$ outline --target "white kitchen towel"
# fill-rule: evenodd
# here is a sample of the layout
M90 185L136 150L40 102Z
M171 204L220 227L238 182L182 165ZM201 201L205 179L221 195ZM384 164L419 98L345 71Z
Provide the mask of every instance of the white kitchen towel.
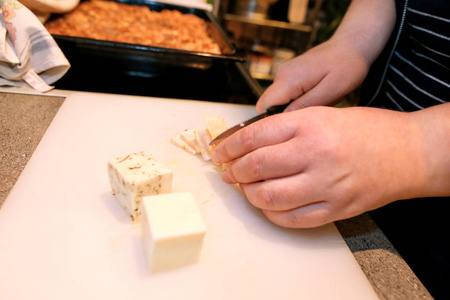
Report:
M19 87L30 86L40 92L45 92L53 89L50 85L62 77L70 69L70 64L53 38L34 14L26 7L16 0L0 0L1 7L0 50L0 86L14 86Z

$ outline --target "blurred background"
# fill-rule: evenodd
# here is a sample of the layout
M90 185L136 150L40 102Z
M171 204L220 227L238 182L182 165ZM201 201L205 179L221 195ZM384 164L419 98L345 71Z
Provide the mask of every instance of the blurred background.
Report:
M161 97L250 104L254 104L263 92L273 81L276 70L281 63L303 53L312 47L327 40L338 27L351 0L161 0L156 2L148 0L115 0L120 3L145 5L153 9L175 9L204 18L218 34L224 36L222 43L231 45L230 53L218 58L199 53L176 52L171 49L153 49L136 46L124 46L119 43L112 44L100 41L53 36L71 64L71 68L66 75L55 84L56 88L61 89ZM23 4L33 8L51 7L55 3L48 0L22 0ZM34 11L44 22L48 20L62 15L57 13L48 14L48 11ZM358 98L352 94L343 99L341 105L352 105Z
M282 62L300 54L312 47L328 39L333 33L339 24L351 0L338 1L334 0L221 0L220 6L217 15L232 40L238 49L244 51L248 57L247 68L253 77L257 79L264 85L270 84L278 66Z

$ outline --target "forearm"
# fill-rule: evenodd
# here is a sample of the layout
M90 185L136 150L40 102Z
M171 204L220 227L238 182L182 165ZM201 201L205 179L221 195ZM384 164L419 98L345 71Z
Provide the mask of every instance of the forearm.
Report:
M411 113L411 115L420 132L420 146L425 168L425 180L423 189L418 196L419 197L450 196L450 103L430 107L426 109Z
M344 43L352 48L364 57L368 65L371 65L382 51L390 36L395 25L396 17L395 0L353 0L349 7L347 12L340 25L330 40L333 42Z

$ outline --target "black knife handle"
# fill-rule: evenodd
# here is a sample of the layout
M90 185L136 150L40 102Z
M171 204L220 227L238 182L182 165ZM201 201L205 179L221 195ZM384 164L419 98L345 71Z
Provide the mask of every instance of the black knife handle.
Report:
M279 114L277 113L282 113L286 108L292 101L289 102L285 104L280 105L272 106L267 109L267 114L270 115Z

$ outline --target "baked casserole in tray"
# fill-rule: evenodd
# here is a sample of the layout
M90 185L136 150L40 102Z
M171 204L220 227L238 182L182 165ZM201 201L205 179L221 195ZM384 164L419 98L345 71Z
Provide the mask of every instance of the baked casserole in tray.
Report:
M71 57L76 56L78 60L84 56L88 59L96 56L109 57L112 63L117 63L123 68L140 72L156 72L160 69L187 67L188 68L206 69L215 63L229 61L245 61L244 57L238 54L214 16L208 11L196 8L192 8L145 0L91 0L80 2L79 6L73 11L66 14L53 16L44 24L70 61Z

